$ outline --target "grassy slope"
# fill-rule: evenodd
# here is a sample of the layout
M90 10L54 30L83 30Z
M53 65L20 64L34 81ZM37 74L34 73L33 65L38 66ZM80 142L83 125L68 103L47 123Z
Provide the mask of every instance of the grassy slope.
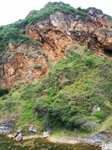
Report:
M67 58L67 59L63 58L57 62L57 64L50 69L47 75L43 80L39 82L31 83L24 87L24 86L19 83L15 84L13 88L8 95L3 96L0 101L0 117L6 119L6 117L12 119L18 115L17 126L21 126L25 127L33 123L37 128L43 129L41 128L49 128L54 129L63 127L67 129L85 131L87 132L95 129L91 127L96 123L102 125L99 130L111 129L111 125L112 99L112 62L106 59L102 59L102 57L96 56L93 54L87 57L85 53L83 47L79 47L80 51L84 51L81 55L74 53L74 55ZM91 115L92 109L94 105L98 105L101 109L101 113L97 113L93 116Z

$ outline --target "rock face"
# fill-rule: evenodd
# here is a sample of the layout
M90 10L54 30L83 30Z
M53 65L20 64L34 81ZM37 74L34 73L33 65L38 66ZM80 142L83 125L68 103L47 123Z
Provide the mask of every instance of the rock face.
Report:
M10 43L9 48L10 50L12 55L5 63L2 70L1 69L1 74L2 78L1 79L1 85L4 87L8 87L10 89L16 81L20 80L25 83L28 83L44 77L48 69L47 62L46 58L42 55L38 54L40 51L34 47L29 46L25 45L21 45L17 47L16 46L16 51L14 52L15 49L13 45L11 44Z
M63 57L65 57L65 53L66 49L70 49L74 50L74 47L75 43L78 43L92 49L96 54L101 55L110 59L112 59L111 57L107 56L103 53L103 50L106 50L112 52L112 23L106 20L105 16L103 15L102 11L99 10L99 11L94 8L90 8L89 10L88 8L88 15L87 22L85 22L81 20L79 15L77 14L73 17L72 15L68 15L61 12L54 12L56 13L50 15L46 20L42 21L39 22L26 28L26 34L31 38L40 42L42 46L41 48L30 45L22 44L14 45L11 43L9 43L9 48L8 52L10 53L10 58L4 60L0 60L0 84L2 87L6 87L10 89L14 84L16 81L21 80L25 83L28 83L43 78L46 74L48 70L48 66L47 61L49 60L55 62L62 58ZM61 3L59 3L59 5L64 5ZM45 54L43 56L43 50Z
M42 47L44 51L49 58L51 60L55 61L59 59L64 56L64 52L66 48L70 48L73 49L74 43L78 42L80 44L85 44L88 48L92 48L97 54L101 54L100 50L107 50L112 51L112 39L111 35L112 29L112 24L109 23L105 18L101 10L97 12L94 8L92 8L88 10L88 14L92 17L88 17L88 21L86 23L81 20L80 21L80 16L76 15L74 18L72 15L67 15L61 12L54 12L56 13L50 15L49 19L37 23L37 24L30 26L28 30L27 31L27 35L34 39L39 41L42 43Z
M42 43L42 49L44 50L45 53L48 57L49 60L51 60L51 61L56 61L58 60L64 56L64 53L66 48L74 48L72 46L73 45L73 42L71 38L66 33L63 32L68 30L66 30L67 27L64 27L64 24L65 22L63 23L63 22L62 23L59 23L60 21L63 18L63 14L62 14L58 12L54 16L53 15L50 16L51 19L50 20L43 21L36 24L34 25L30 26L30 28L28 29L27 34L28 36L34 39L37 40ZM56 17L60 16L60 17L62 17L62 18L59 18L59 20L58 20L58 18L54 18L54 16L56 15ZM55 20L52 19L53 17ZM62 16L59 15L61 14ZM59 24L59 27L58 27Z

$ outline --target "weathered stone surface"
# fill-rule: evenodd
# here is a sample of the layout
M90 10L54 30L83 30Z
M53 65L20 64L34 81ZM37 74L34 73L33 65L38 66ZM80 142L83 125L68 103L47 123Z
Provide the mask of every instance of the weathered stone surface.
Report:
M43 48L45 52L51 60L56 60L63 56L63 52L67 47L72 48L73 48L73 43L76 42L81 43L79 44L84 44L88 47L90 44L91 48L92 48L98 52L99 49L103 49L112 51L112 37L111 39L112 24L111 24L106 20L105 19L103 13L99 10L97 13L94 8L92 8L87 12L92 16L88 18L88 22L85 23L83 22L79 19L77 21L77 14L74 18L72 15L67 15L61 12L54 12L56 13L50 15L49 19L37 23L36 25L30 26L28 30L27 31L27 35L34 39L39 41L42 42ZM104 31L108 31L108 33L106 32ZM59 48L60 50L60 51L58 50ZM49 56L48 54L49 51Z
M40 51L34 47L29 46L29 47L26 45L20 45L16 50L16 52L11 54L13 55L8 59L4 65L2 70L1 71L1 76L0 81L2 86L4 87L8 87L10 89L16 81L20 80L22 81L26 81L26 83L32 82L38 79L40 79L44 77L48 69L47 62L46 58L44 56L40 55L38 55L38 51ZM10 48L11 52L14 51L13 47L10 43ZM35 66L39 64L41 64L41 68L36 68Z
M10 132L13 128L14 127L9 124L11 123L3 123L1 124L0 125L0 134L1 134L5 135L10 133Z
M28 131L32 132L37 133L37 129L35 128L34 127L33 125L28 127Z

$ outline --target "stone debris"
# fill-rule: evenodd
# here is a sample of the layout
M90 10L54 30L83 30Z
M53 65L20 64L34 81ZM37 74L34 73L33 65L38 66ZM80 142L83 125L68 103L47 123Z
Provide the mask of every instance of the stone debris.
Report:
M49 132L48 131L44 131L43 136L45 138L49 137Z
M12 136L9 137L16 139L18 141L22 140L22 128L19 128L16 133Z
M10 132L13 128L10 124L6 123L2 123L1 125L0 123L0 134L6 135L10 133Z
M33 125L29 127L28 130L28 131L32 132L37 133L37 129L35 129Z
M22 140L22 132L21 132L19 133L18 134L16 138L15 137L16 141L18 141Z

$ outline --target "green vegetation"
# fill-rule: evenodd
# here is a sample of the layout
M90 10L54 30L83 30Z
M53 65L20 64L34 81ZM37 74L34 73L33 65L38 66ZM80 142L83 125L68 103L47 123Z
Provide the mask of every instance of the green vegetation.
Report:
M101 29L100 32L107 34L108 34L112 35L112 31L104 29Z
M14 44L26 44L30 45L39 46L41 45L39 42L32 39L25 35L25 31L26 30L22 29L11 27L11 25L6 25L8 26L3 26L0 31L0 51L4 51L8 45L9 43L10 42Z
M105 121L107 117L111 115L112 105L112 75L111 77L112 71L112 62L108 60L103 61L102 57L96 56L94 54L87 56L84 51L83 54L78 54L74 53L74 55L68 57L67 59L63 58L57 62L57 64L50 69L47 75L43 80L39 82L31 83L25 86L19 86L15 85L8 95L1 97L0 104L1 108L0 109L0 114L2 114L6 109L5 114L7 116L11 116L15 114L18 116L18 125L24 126L29 125L32 123L37 127L42 129L49 128L54 129L63 127L67 129L74 130L78 130L88 132L96 130L95 128L100 124ZM95 105L97 105L101 108L101 112L97 112L92 116L92 110ZM80 51L84 50L84 48L80 46Z
M34 67L36 69L41 69L42 67L42 65L40 64L35 64Z
M24 37L21 37L19 42L17 43L22 44L24 44L37 46L41 46L41 44L39 42L32 39L27 36L22 36Z
M94 58L90 57L89 58L85 60L85 65L89 66L90 67L95 66L95 62Z
M106 20L112 22L112 16L106 15L105 13L105 16Z
M98 111L93 115L96 117L100 120L104 119L103 118L103 111Z
M15 27L26 27L24 26L29 25L39 22L37 21L41 21L49 17L49 15L57 11L58 11L62 12L66 14L70 14L74 16L77 15L79 15L82 20L85 20L88 15L84 9L78 10L80 9L76 9L70 6L69 4L60 5L59 6L57 2L52 2L54 3L49 3L48 7L46 7L42 9L36 13L36 10L35 13L28 15L24 20L20 20L13 25Z
M8 94L8 89L4 88L1 88L0 86L0 96L2 96Z
M98 131L101 132L107 130L107 129L111 131L112 133L112 116L109 116L104 122L103 121L101 125L98 129Z
M91 9L93 9L96 13L100 14L98 13L103 13L101 9L98 9L94 7L89 7L86 11L86 12L90 10Z
M112 57L112 52L108 50L104 50L104 53L108 56Z

